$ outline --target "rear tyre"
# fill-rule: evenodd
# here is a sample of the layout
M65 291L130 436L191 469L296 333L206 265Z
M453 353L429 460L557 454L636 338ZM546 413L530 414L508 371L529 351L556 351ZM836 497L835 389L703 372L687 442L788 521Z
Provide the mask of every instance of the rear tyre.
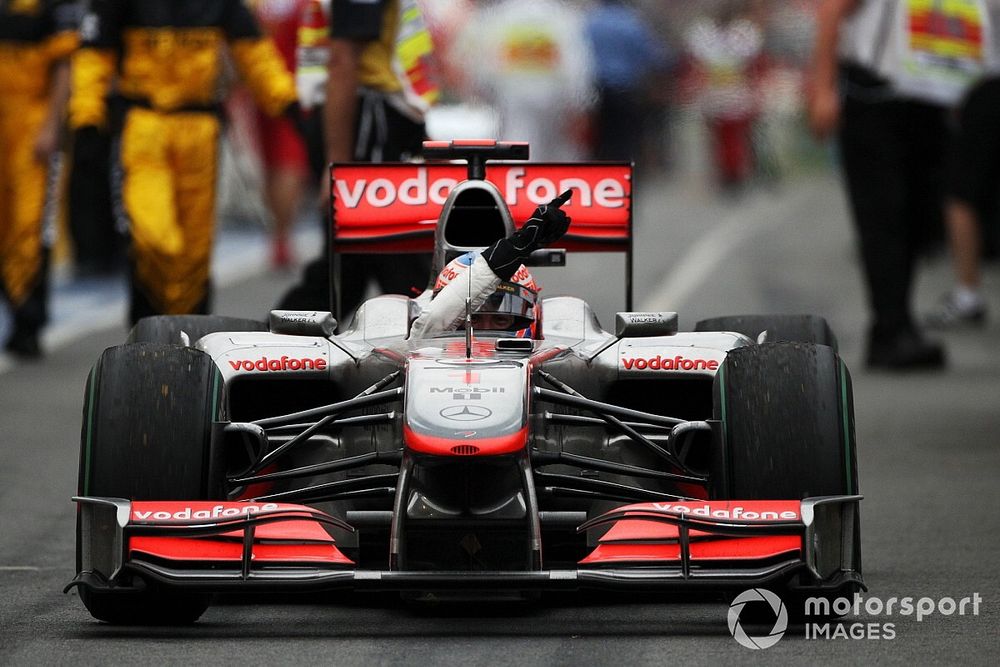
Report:
M797 342L814 343L831 347L836 352L838 348L837 340L825 318L814 315L741 315L739 316L726 316L702 320L696 323L695 330L700 332L717 331L731 331L743 334L756 341L762 332L767 331L766 342Z
M160 315L140 319L134 326L125 341L131 343L149 342L182 345L181 332L185 333L192 344L202 337L210 333L222 332L267 331L269 327L264 322L241 318L210 315Z
M92 369L86 388L81 443L79 495L140 500L203 500L223 498L223 468L213 436L213 424L222 418L222 377L212 358L199 350L155 343L139 343L107 348ZM136 625L154 624L165 625L193 623L208 608L209 596L167 592L148 582L143 589L140 582L139 590L105 591L79 587L81 599L94 618L113 624ZM77 529L77 568L81 568L80 525Z
M811 496L858 494L852 387L849 372L834 350L828 346L804 343L766 343L731 350L716 375L714 389L714 417L722 423L723 436L722 461L714 462L714 492L722 497L738 499L799 499Z

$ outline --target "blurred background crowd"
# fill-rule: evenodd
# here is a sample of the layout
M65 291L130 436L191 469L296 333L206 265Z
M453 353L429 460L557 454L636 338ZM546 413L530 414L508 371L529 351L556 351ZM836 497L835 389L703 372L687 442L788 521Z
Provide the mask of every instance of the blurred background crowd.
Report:
M401 113L430 138L497 138L529 141L534 161L633 160L643 183L680 182L736 205L749 191L783 188L805 175L837 169L839 154L813 136L827 134L808 113L822 7L895 4L895 0L864 1L760 0L395 0L405 34L408 12L420 12L423 23L408 42L397 35L396 48L414 90L404 105L359 96L349 109L359 120L345 143L339 135L327 84L339 62L328 37L378 41L378 30L371 36L336 21L338 8L354 4L346 0L255 0L246 3L264 34L270 36L295 85L295 103L249 54L231 46L254 30L230 26L230 50L218 74L219 126L215 197L219 243L233 230L267 235L266 256L259 257L262 270L294 271L306 264L301 284L282 300L287 307L321 307L327 268L315 257L323 165L330 159L394 160L417 157L419 142L379 139L379 128ZM177 311L170 299L152 294L167 277L150 275L159 260L138 261L128 225L142 216L121 209L121 140L103 119L69 123L60 142L34 150L45 162L61 156L61 169L47 177L60 205L46 207L43 246L52 248L40 270L51 272L53 290L71 290L80 285L126 298L119 285L128 279L134 302L137 284L146 304L130 316ZM18 328L24 289L13 295L7 282L7 312L0 326L8 351L23 357L38 357L44 317L32 315ZM112 14L100 15L113 2L61 3L34 0L8 3L0 41L13 29L17 5L76 5L84 50L98 50ZM940 224L924 233L920 252L943 252L946 229ZM113 117L117 92L129 98L128 81L111 81L100 90ZM959 309L951 300L943 324L985 316L984 307ZM939 365L923 348L902 353L900 365ZM996 224L986 224L977 254L996 255ZM186 311L210 311L210 280L204 292L189 300ZM362 80L348 91L379 86L364 80L368 52L352 54ZM368 267L381 290L398 290L391 280L383 282L379 267ZM127 99L127 115L158 101ZM88 111L70 100L69 119ZM362 283L354 304L372 287ZM10 229L6 209L0 223ZM199 224L214 225L210 213Z
M433 43L434 103L422 111L426 135L431 139L492 138L528 141L536 161L633 160L642 178L692 177L724 197L738 197L746 188L775 185L785 176L819 167L826 161L822 147L809 139L802 111L803 76L812 48L813 3L788 0L708 0L691 3L621 2L613 0L422 0L418 3ZM256 124L250 96L238 92L230 98L226 154L232 169L223 169L221 193L224 219L275 223L274 267L283 268L293 260L282 232L291 227L291 206L313 187L324 156L315 159L311 175L302 166L274 169L266 137L270 127ZM313 63L325 63L328 55L318 43L295 41L295 26L324 24L306 1L259 2L258 12L297 72L300 98L308 109L322 103L324 74ZM328 268L322 261L309 264L303 285L280 305L292 308L316 308L327 299L325 285ZM405 292L427 272L426 261L401 274L399 284L379 280L381 290ZM409 159L415 151L355 152L348 159L365 160ZM347 310L359 303L364 286L348 286ZM363 275L374 257L346 273ZM394 269L373 270L375 280Z
M771 182L785 175L822 166L827 152L810 140L803 110L804 82L812 51L816 4L815 0L696 0L692 2L660 2L652 0L420 0L434 44L435 71L441 96L425 116L429 138L513 138L530 142L533 160L634 160L639 171L660 176L674 169L707 177L725 193L737 194L742 187ZM230 124L225 141L242 167L224 175L223 189L257 184L263 173L259 146L262 128L254 124L251 98L236 88L228 100ZM291 67L295 66L295 31L309 3L304 0L258 0L259 14L276 37ZM267 206L249 187L244 196L226 198L224 209L234 208L232 217L266 217ZM258 206L257 214L239 207Z

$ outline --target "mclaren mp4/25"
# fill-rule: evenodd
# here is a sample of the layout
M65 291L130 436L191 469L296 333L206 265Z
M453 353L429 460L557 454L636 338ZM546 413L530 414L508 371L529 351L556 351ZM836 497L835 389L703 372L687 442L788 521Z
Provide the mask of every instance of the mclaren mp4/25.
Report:
M789 595L838 595L862 587L858 493L851 381L826 321L816 316L732 316L700 321L693 331L679 331L676 313L631 311L632 185L630 164L527 164L527 145L490 142L428 142L426 164L336 165L331 170L332 267L344 252L434 252L433 277L453 259L509 235L533 208L569 188L571 224L559 247L534 252L528 265L561 266L568 254L591 251L626 253L626 307L609 331L601 326L587 302L572 295L539 299L529 337L465 326L419 340L410 336L411 325L431 296L386 295L365 301L344 331L338 331L336 293L330 312L271 311L268 323L213 316L164 316L139 321L125 344L104 350L87 379L81 444L75 588L93 617L112 623L186 623L202 615L215 592L377 590L416 596L532 596L547 590L608 589L682 591L768 587Z

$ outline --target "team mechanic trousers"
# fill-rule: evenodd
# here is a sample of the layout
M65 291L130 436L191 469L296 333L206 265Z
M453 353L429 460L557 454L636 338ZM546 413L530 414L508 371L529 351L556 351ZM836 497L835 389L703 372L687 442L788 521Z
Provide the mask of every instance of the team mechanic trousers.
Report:
M47 273L48 251L54 231L54 199L52 191L57 178L48 164L40 162L34 156L34 144L47 114L48 99L24 99L14 95L0 96L0 287L13 312L15 330L24 333L36 333L45 323L47 316Z
M221 123L218 114L207 111L160 112L134 105L125 113L119 147L120 172L116 178L116 198L130 233L131 321L155 314L208 313L210 293L210 261L214 230L217 159L217 148Z
M946 148L948 133L945 110L941 107L912 100L896 99L888 90L888 86L865 70L849 66L842 68L843 84L846 90L839 136L843 170L859 242L872 319L871 338L876 341L892 341L898 334L914 329L910 306L915 261L921 249L940 228L943 207Z

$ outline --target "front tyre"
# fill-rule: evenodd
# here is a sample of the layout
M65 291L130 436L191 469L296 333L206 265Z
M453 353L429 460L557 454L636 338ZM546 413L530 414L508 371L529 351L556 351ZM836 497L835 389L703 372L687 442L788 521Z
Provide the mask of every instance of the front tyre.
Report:
M714 473L722 478L712 485L724 497L738 499L797 499L820 496L858 494L852 387L849 371L834 350L828 346L804 343L766 343L731 350L716 376L714 390L714 416L723 424L723 462L716 462Z
M136 343L107 348L93 368L86 386L80 458L79 495L124 498L134 500L203 500L223 498L223 471L213 433L213 424L222 419L222 377L212 358L197 349L154 343ZM208 608L209 596L167 592L145 582L135 582L139 585L118 591L79 587L81 599L94 617L107 623L130 625L174 625L194 622ZM81 537L79 520L77 530L77 568L81 567Z

